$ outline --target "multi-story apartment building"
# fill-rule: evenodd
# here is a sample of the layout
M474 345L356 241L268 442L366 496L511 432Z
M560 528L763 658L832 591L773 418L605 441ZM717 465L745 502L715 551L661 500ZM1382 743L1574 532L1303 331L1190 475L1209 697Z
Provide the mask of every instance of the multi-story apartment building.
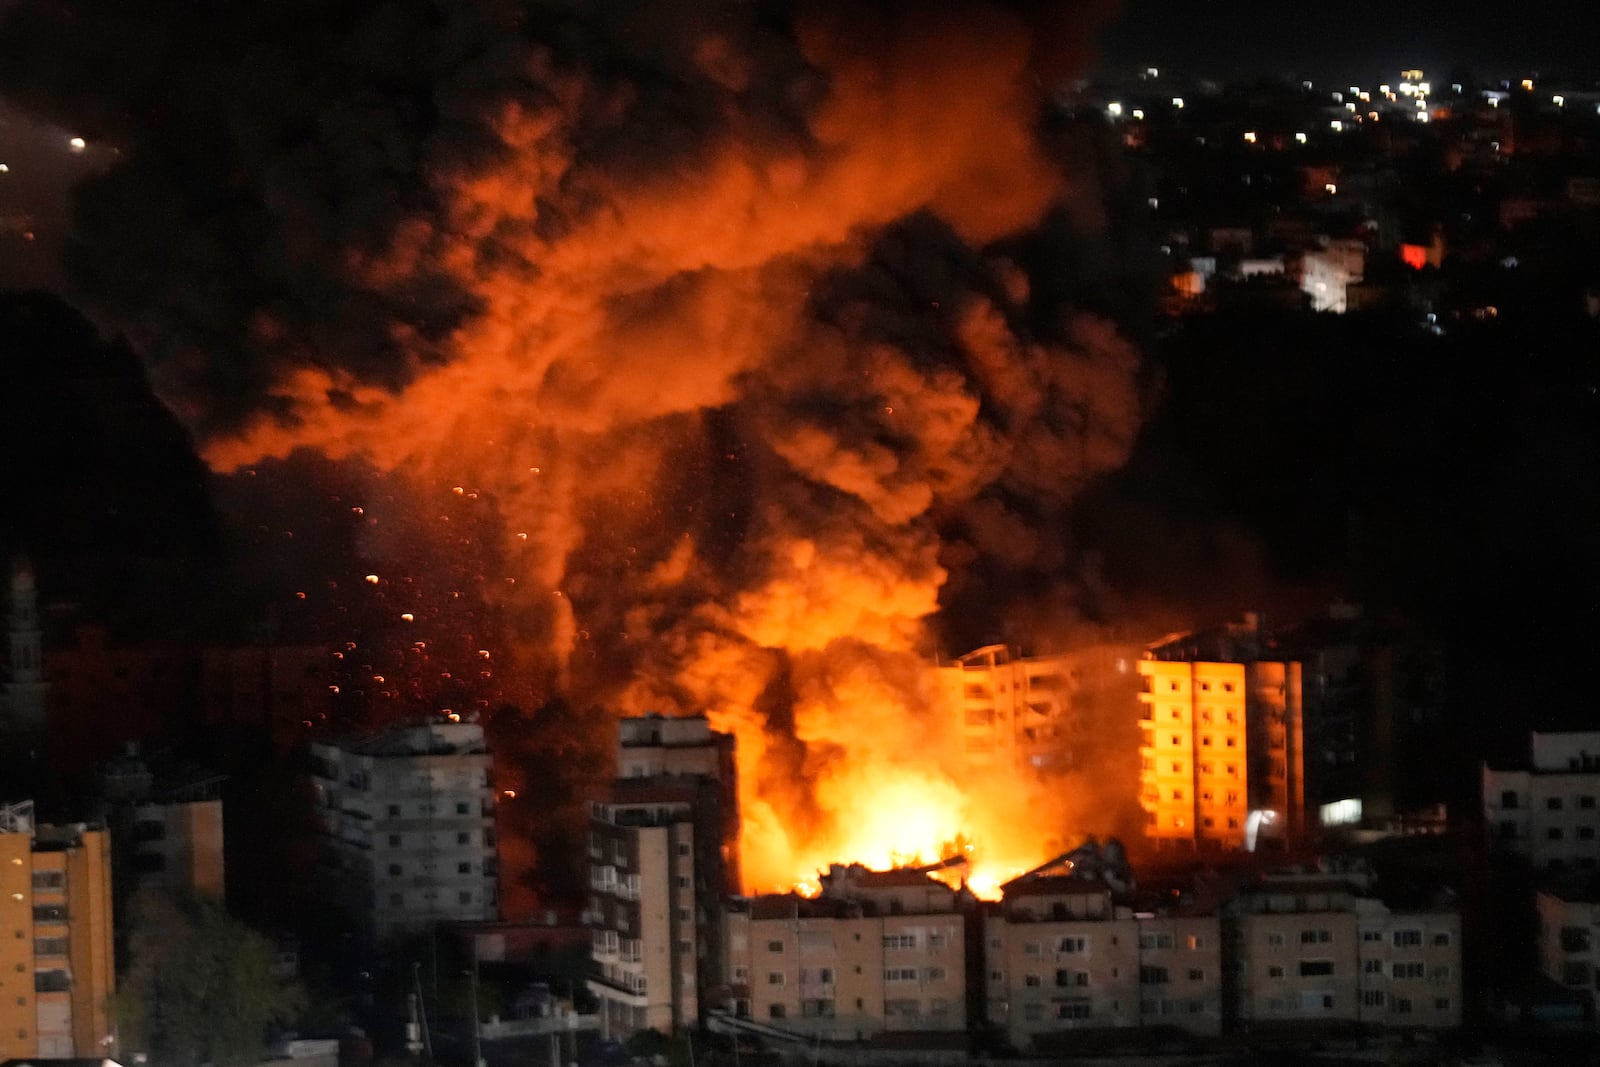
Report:
M1040 773L1069 770L1080 762L1090 734L1097 724L1099 705L1109 698L1119 700L1133 691L1133 665L1140 652L1136 646L1104 644L1059 654L1023 657L1002 644L978 648L936 669L944 704L958 720L955 734L960 740L963 765L972 770L1017 767Z
M117 904L120 909L134 889L155 888L176 893L196 893L220 899L225 895L224 828L221 790L225 777L195 771L160 783L132 744L126 753L109 764L102 778L102 796L106 823L111 830Z
M1589 1000L1591 1012L1600 1012L1600 887L1590 875L1574 876L1569 874L1545 884L1536 893L1540 970L1551 979L1570 989L1581 992Z
M314 743L310 749L315 766L314 779L326 839L325 863L336 897L365 935L380 940L400 932L426 928L437 922L493 920L498 916L491 763L481 726L474 723L440 721L397 729L351 744Z
M1536 869L1555 871L1565 869L1594 870L1600 858L1600 732L1535 733L1531 734L1529 763L1525 767L1500 769L1482 767L1484 822L1495 840L1502 846L1529 859Z
M109 843L106 831L78 824L56 827L35 825L30 801L0 807L0 1058L101 1058L116 1052L109 1000L115 989Z
M589 841L591 899L587 914L591 928L594 968L588 986L597 999L604 1032L619 1038L650 1027L667 1033L698 1022L705 993L721 982L723 957L718 916L720 899L738 889L737 835L738 823L733 737L713 731L705 718L648 716L620 720L617 765L621 775L593 808Z
M1114 886L1091 869L1067 873L1033 872L1005 885L1003 901L990 907L985 921L986 1007L989 1022L1003 1030L1013 1048L1026 1050L1043 1038L1072 1029L1169 1025L1207 1034L1219 1033L1222 1025L1222 943L1216 910L1172 897L1135 902L1126 885Z
M1304 801L1300 663L1256 659L1254 641L1230 641L1221 651L1232 656L1228 660L1205 658L1218 653L1190 635L1179 635L1150 646L1137 668L1145 684L1140 699L1140 804L1146 813L1146 836L1157 844L1254 849L1260 840L1294 837L1302 826ZM1256 625L1253 619L1238 629L1253 638Z
M1234 964L1229 1013L1239 1024L1251 1026L1333 1020L1384 1026L1446 1028L1461 1024L1461 956L1459 912L1453 909L1392 911L1382 901L1364 896L1352 881L1316 872L1306 875L1270 877L1242 889L1225 908L1225 932Z
M794 894L763 896L730 902L725 914L730 1001L734 1015L817 1041L862 1041L897 1032L964 1034L967 1025L965 917L958 908L957 891L918 870L868 871L860 866L835 866L821 879L821 895L810 899Z

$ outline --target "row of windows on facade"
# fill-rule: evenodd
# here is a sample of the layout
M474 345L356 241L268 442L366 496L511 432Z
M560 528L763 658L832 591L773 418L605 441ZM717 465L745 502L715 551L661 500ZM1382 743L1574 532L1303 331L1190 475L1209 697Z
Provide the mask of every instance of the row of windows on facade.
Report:
M1063 936L1051 942L1033 940L1023 942L1023 951L1025 956L1040 956L1047 946L1051 946L1056 953L1073 954L1090 952L1093 940L1088 936ZM1180 945L1189 950L1198 950L1204 947L1204 939L1197 935L1188 935L1180 939L1170 932L1140 933L1138 942L1141 951L1172 949ZM991 938L990 948L997 951L1005 948L1001 938ZM1117 935L1111 935L1110 942L1114 947L1121 942Z
M471 905L475 903L476 896L471 890L462 890L457 893L459 905ZM401 893L390 893L388 899L390 907L401 908L406 906L405 896ZM437 892L429 890L424 892L423 897L426 902L432 903L437 901Z
M1500 836L1505 839L1510 840L1518 839L1521 835L1518 823L1507 821L1500 824ZM1592 841L1596 839L1596 828L1591 826L1576 827L1575 840ZM1562 841L1567 839L1563 827L1547 827L1545 833L1545 840L1554 841Z
M1500 807L1507 810L1515 810L1521 807L1521 795L1515 790L1502 791ZM1578 795L1573 798L1575 808L1581 810L1596 810L1596 797L1592 795ZM1545 806L1548 811L1565 811L1565 798L1561 796L1550 796L1545 798Z
M474 865L471 861L464 861L456 863L456 873L466 875L474 874ZM390 863L387 867L388 876L395 877L403 876L405 870L404 865L399 863ZM434 873L432 869L433 864L423 864L420 873L430 875Z
M1266 1012L1294 1012L1299 1013L1335 1010L1337 1003L1336 993L1326 991L1306 991L1292 997L1277 995L1266 997L1264 1004ZM1361 994L1362 1008L1386 1009L1398 1014L1412 1014L1417 1004L1411 997L1392 994L1384 990L1364 990ZM1447 1013L1452 1010L1452 1000L1447 997L1434 997L1432 1002L1434 1010Z
M1139 983L1149 985L1168 984L1175 981L1174 975L1179 972L1166 966L1144 965L1139 968ZM1094 983L1091 972L1065 969L1056 969L1053 985L1057 987L1089 987ZM1026 988L1043 988L1046 984L1044 975L1030 972L1024 975L1022 985ZM1206 979L1204 968L1184 968L1180 970L1185 976L1185 981L1202 982ZM1002 983L1006 980L1004 970L990 970L989 977L992 982ZM1112 968L1110 976L1113 980L1120 978L1119 968Z
M886 1017L907 1019L925 1016L936 1018L947 1016L951 1011L950 1001L944 998L930 998L926 1003L926 1012L922 1001L908 998L894 998L883 1001L883 1013ZM809 998L801 1001L800 1005L802 1018L836 1018L836 1001L828 998ZM775 1003L768 1006L769 1019L787 1019L787 1004ZM856 998L855 1007L857 1011L865 1010L865 998ZM748 1014L747 1009L735 1013Z
M1198 773L1205 775L1222 774L1233 777L1238 777L1239 765L1231 761L1220 764L1221 771L1216 770L1219 765L1208 762L1201 762L1197 764ZM1180 760L1169 761L1170 773L1177 775L1187 775L1187 764ZM1147 773L1156 771L1157 763L1154 757L1144 756L1141 763L1141 771Z
M887 950L915 950L922 946L929 950L944 949L949 943L949 936L945 933L931 932L921 935L915 932L900 933L883 935L881 941L882 947ZM801 948L811 948L833 947L832 937L828 936L824 939L808 940L803 933L801 939ZM766 950L771 953L782 953L786 951L786 941L779 939L766 941ZM857 934L855 938L858 942L861 936Z
M1393 929L1388 939L1394 948L1408 948L1421 947L1424 943L1424 931L1420 928L1407 928ZM1300 945L1329 944L1335 942L1334 931L1322 928L1307 928L1299 931L1299 941ZM1451 943L1451 934L1447 931L1434 931L1430 939L1433 946L1448 947ZM1386 939L1382 930L1363 930L1361 936L1362 943L1380 943ZM1267 945L1281 948L1286 942L1286 935L1282 932L1274 931L1267 934Z
M460 831L455 834L455 843L460 846L471 846L477 843L475 833L470 831ZM405 834L389 834L386 839L388 847L395 848L401 848L405 846ZM425 835L421 843L422 847L429 847L434 843ZM486 835L485 844L490 844Z

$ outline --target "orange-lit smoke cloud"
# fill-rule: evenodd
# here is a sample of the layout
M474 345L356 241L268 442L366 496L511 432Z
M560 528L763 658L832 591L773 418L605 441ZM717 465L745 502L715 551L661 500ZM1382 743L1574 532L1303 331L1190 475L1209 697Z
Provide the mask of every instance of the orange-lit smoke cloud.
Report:
M1053 314L1049 330L1031 330L1027 273L988 249L1035 226L1072 188L1036 133L1042 105L1036 42L1024 22L999 8L878 15L869 34L849 20L802 19L781 78L771 71L772 38L712 28L694 33L686 52L712 118L685 132L636 128L650 85L594 78L541 52L527 59L529 91L498 110L494 154L441 169L434 180L448 210L404 225L382 257L353 257L348 267L374 288L441 268L477 300L477 310L443 343L402 335L415 360L406 386L380 389L327 366L283 375L274 390L282 412L208 446L209 462L226 470L305 447L406 471L422 484L471 486L496 498L517 576L514 609L529 656L559 685L629 711L704 713L739 737L746 879L754 887L786 884L831 860L929 858L962 833L1015 866L1036 862L1043 818L1018 828L1017 812L1044 801L1013 774L965 779L928 670L945 571L943 524L969 507L1018 540L1039 536L1006 500L1063 501L1087 478L1122 462L1138 423L1132 350L1105 321ZM887 241L913 277L928 262L940 300L915 300L920 281L883 268ZM660 151L633 151L633 135Z

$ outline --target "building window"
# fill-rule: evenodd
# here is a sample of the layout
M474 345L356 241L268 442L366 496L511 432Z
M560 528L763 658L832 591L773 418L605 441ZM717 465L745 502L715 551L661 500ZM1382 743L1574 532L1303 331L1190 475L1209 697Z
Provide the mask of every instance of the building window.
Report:
M1383 974L1383 961L1376 958L1368 958L1363 961L1363 973L1370 974Z
M402 843L402 836L398 834L388 835L388 843L389 847L401 847Z
M1364 990L1362 993L1362 1003L1364 1007L1373 1008L1384 1008L1387 999L1385 991L1381 990Z
M1546 834L1547 839L1555 841L1563 839L1563 830L1559 827L1548 827Z
M1280 965L1270 965L1268 968L1268 978L1280 979L1284 977L1284 968Z
M1519 806L1519 798L1517 792L1510 790L1502 791L1500 806L1504 809L1517 809Z
M1269 947L1281 947L1285 945L1285 935L1281 932L1270 932L1267 936L1267 943Z
M1171 949L1174 945L1174 939L1172 933L1146 933L1139 936L1139 946L1142 950Z
M469 862L462 862L457 864L457 870L458 874L470 874L472 871L472 864Z
M776 1003L769 1006L769 1018L774 1019L784 1019L786 1015L785 1005Z
M1299 960L1298 970L1300 977L1329 976L1334 973L1334 962L1330 959L1317 959L1313 960Z
M1057 953L1074 954L1087 952L1089 947L1089 941L1087 937L1081 936L1069 936L1060 938L1057 945Z
M1301 945L1316 944L1327 944L1332 942L1332 932L1325 929L1308 929L1300 931L1300 941Z
M1449 932L1443 931L1437 931L1432 936L1432 944L1435 946L1448 946L1451 942L1451 936Z
M1451 1000L1448 998L1441 997L1434 1000L1434 1007L1436 1011L1447 1012L1451 1010Z
M458 902L462 905L470 905L473 901L473 895L471 891L463 890L458 892Z
M402 873L402 868L400 864L389 864L387 869L390 876L400 876Z
M785 985L785 975L781 972L769 972L767 976L767 984L770 986L781 986Z
M1195 968L1190 968L1187 973L1188 979L1196 982L1204 980L1204 973L1203 969Z
M925 970L924 980L930 982L943 981L946 977L946 969L942 967L930 967Z
M1204 944L1203 938L1197 935L1189 935L1186 939L1186 947L1191 950L1198 950L1202 948Z
M767 951L774 953L780 953L784 952L784 942L781 940L771 940L767 942Z
M398 817L401 813L401 809L399 805L395 804L391 804L387 806L387 814L391 817Z
M1391 964L1391 977L1395 979L1420 979L1424 977L1425 972L1423 963L1419 961L1397 961Z
M1091 1018L1092 1014L1092 1002L1086 998L1073 998L1064 1001L1057 1005L1056 1015L1058 1019L1083 1020Z
M883 948L887 950L902 949L916 949L916 936L912 934L889 934L882 937Z
M1032 988L1042 986L1042 980L1040 976L1036 974L1027 974L1024 979L1024 986Z
M1170 976L1167 967L1144 965L1139 969L1139 980L1142 985L1163 984L1170 982Z
M1561 797L1557 796L1553 796L1546 799L1546 806L1549 811L1560 811L1563 807L1563 802Z
M917 982L918 973L916 968L887 968L884 972L884 982Z
M1399 929L1392 932L1392 942L1395 947L1417 947L1422 945L1422 931L1418 929Z
M458 832L456 838L456 843L459 845L469 845L471 836L469 832Z
M1582 795L1577 798L1579 808L1585 810L1593 810L1596 806L1596 798L1592 795Z

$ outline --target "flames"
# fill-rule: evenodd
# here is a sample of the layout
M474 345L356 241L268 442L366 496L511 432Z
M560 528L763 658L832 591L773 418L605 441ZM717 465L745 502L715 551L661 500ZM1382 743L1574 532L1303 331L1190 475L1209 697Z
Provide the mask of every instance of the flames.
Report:
M996 560L1040 589L1061 548L1056 519L1078 485L1123 460L1138 424L1134 352L1107 321L1035 299L1032 267L1009 253L1063 198L1093 204L1037 133L1042 104L1029 27L1006 10L914 11L866 36L823 19L801 19L792 34L704 29L683 50L683 130L662 124L655 86L590 73L536 48L524 60L527 88L494 113L490 149L439 162L432 183L443 210L405 221L380 255L351 253L346 269L367 288L397 287L439 271L471 297L472 314L444 340L392 327L411 363L380 386L318 351L275 379L271 411L206 448L212 466L225 471L304 448L403 473L424 492L471 489L491 500L505 526L506 615L521 663L548 685L626 712L703 712L739 739L744 877L752 890L805 882L834 860L879 867L969 853L968 881L987 890L1043 857L1063 815L1063 798L1011 769L979 775L964 767L930 676L942 596L953 574ZM282 332L263 311L261 336Z

